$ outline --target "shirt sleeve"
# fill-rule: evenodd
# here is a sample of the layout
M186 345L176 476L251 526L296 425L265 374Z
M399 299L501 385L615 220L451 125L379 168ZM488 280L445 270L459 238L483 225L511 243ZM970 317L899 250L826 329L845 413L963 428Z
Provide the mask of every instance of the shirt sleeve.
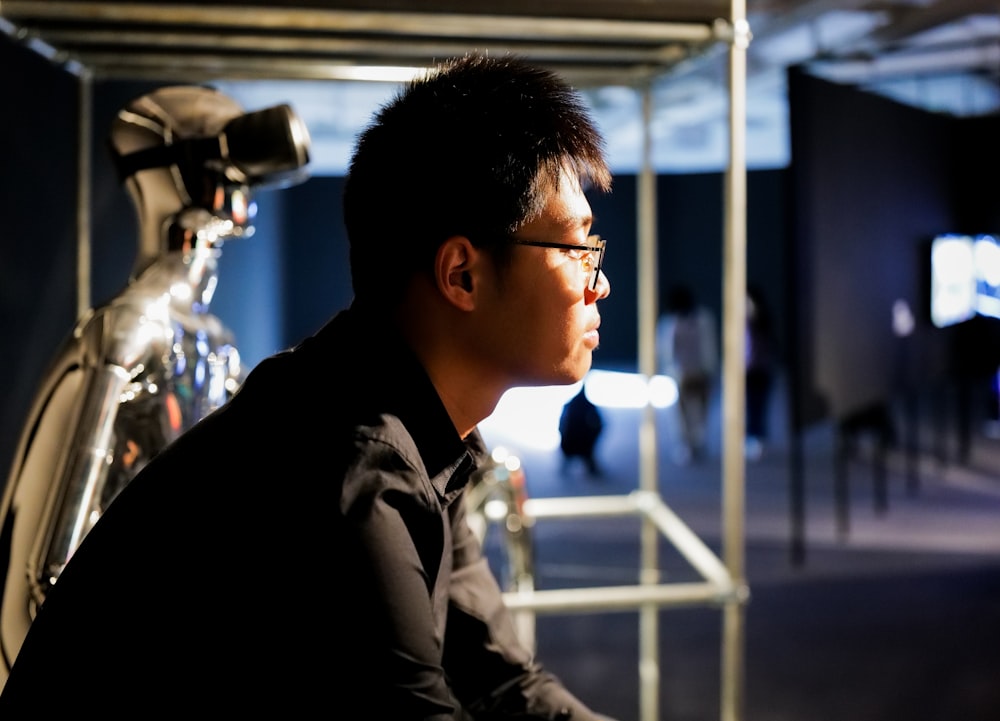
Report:
M444 665L458 698L476 721L522 720L527 721L596 721L600 718L567 690L556 677L546 671L519 641L512 615L504 604L501 591L476 538L468 524L464 496L449 508L454 546L453 570L450 582L450 600L445 644Z
M367 639L361 640L355 664L377 669L376 690L365 699L370 718L419 719L423 721L453 721L456 705L440 662L443 632L437 627L432 589L436 581L430 572L439 565L430 547L436 545L439 551L443 525L439 515L428 511L415 497L403 475L412 471L387 473L375 464L359 474L363 493L347 502L350 543L358 571L352 582L352 599L358 616L376 621L366 627Z

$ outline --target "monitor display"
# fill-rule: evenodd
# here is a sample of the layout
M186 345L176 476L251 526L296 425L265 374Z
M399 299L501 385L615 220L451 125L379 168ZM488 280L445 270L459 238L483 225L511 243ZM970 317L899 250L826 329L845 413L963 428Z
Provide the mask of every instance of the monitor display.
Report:
M968 235L950 233L936 236L931 242L930 313L932 323L937 327L942 328L966 321L978 314L991 317L1000 318L1000 240L998 236L986 234Z
M994 235L982 235L974 237L973 250L977 284L976 289L976 310L979 315L995 318L1000 318L1000 236Z

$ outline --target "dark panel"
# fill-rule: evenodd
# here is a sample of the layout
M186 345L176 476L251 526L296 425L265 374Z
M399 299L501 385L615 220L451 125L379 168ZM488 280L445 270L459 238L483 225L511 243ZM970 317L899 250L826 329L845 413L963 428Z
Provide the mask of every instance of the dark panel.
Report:
M75 78L0 33L0 97L4 98L0 121L0 219L0 334L4 351L0 356L0 381L2 388L0 415L0 485L6 481L6 473L34 390L60 341L71 329L76 316L76 204L77 90Z
M985 233L1000 234L1000 113L989 116L964 119L955 138L954 165L955 182L953 186L955 190L954 199L959 225L953 231L972 234Z
M593 230L608 240L604 271L611 285L611 293L599 306L602 318L600 347L594 355L594 368L633 371L637 370L638 340L638 327L637 266L638 248L636 175L620 175L615 177L611 194L588 194L595 220Z
M113 119L120 109L133 99L167 83L108 82L94 82L91 149L91 238L92 270L91 283L92 305L99 306L117 295L129 280L138 247L138 221L135 208L124 187L119 181L111 159L107 141Z
M947 337L923 320L923 257L927 237L958 226L953 190L957 181L952 165L953 137L962 131L960 120L928 113L792 70L789 75L792 158L789 204L794 220L790 247L794 350L800 383L796 395L803 425L830 415L840 418L876 403L887 401L895 392L940 376L947 368ZM892 333L893 305L899 300L906 301L919 321L912 335L902 340Z
M343 225L342 205L343 177L316 177L299 186L288 189L285 201L286 217L284 247L286 276L284 281L286 308L283 336L286 344L293 344L315 331L338 310L348 306L353 296L350 279L348 246Z

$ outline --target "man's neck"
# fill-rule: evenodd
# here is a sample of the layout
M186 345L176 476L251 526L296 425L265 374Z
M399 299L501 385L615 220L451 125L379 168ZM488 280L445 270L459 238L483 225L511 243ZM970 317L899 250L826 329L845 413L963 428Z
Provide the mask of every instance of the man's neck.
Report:
M450 313L437 308L426 312L421 312L419 303L404 303L397 315L398 326L402 336L422 364L459 434L464 438L485 418L492 414L504 391L488 369L481 367L467 351L468 346L463 340L462 323L463 319L452 318Z

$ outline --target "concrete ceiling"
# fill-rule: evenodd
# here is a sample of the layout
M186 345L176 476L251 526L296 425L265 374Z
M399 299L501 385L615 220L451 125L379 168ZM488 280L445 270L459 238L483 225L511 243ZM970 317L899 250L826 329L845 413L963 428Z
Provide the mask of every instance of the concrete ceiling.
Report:
M563 73L586 94L608 139L612 162L618 172L632 172L640 166L643 131L640 88L650 86L653 165L662 172L712 171L725 167L728 131L727 53L730 39L742 36L731 22L736 11L724 0L318 0L151 3L73 0L3 0L0 4L0 29L70 70L101 79L127 78L171 82L212 82L251 109L289 101L306 121L313 139L313 173L342 173L355 136L373 111L398 87L394 67L422 67L439 58L473 49L518 53ZM853 84L929 110L958 115L981 115L1000 111L1000 4L995 0L747 0L747 163L750 168L781 167L788 162L785 69L793 63L834 81ZM375 68L396 81L370 82Z

